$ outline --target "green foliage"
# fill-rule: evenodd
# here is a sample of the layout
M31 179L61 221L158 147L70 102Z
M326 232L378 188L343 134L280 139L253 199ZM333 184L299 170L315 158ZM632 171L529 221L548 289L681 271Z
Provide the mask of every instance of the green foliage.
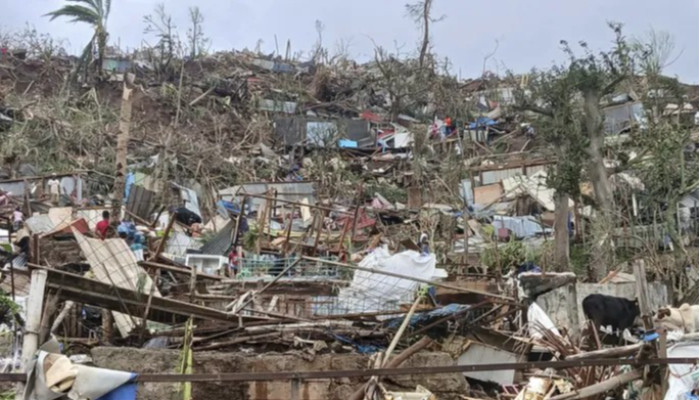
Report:
M0 323L10 324L18 315L19 317L20 308L13 300L4 293L0 293Z
M512 267L516 267L527 261L537 261L537 253L529 249L523 242L512 239L507 244L499 244L497 248L494 246L488 248L481 252L480 257L481 263L486 266L492 271L498 270L499 273L505 273Z
M374 193L378 193L389 201L393 203L398 202L405 204L407 202L408 196L406 189L392 185L385 185L374 183L365 185L364 189L366 194L372 197Z
M242 242L243 248L247 251L253 251L255 248L257 240L260 234L257 225L256 227L252 227L244 234L242 238Z
M94 34L83 51L79 68L84 69L87 73L87 68L92 60L92 50L96 47L98 51L98 62L96 66L99 73L102 71L102 64L107 44L107 35L106 25L111 6L111 0L66 0L67 2L76 4L68 4L56 10L46 14L52 20L61 17L69 18L69 22L82 22L93 26Z

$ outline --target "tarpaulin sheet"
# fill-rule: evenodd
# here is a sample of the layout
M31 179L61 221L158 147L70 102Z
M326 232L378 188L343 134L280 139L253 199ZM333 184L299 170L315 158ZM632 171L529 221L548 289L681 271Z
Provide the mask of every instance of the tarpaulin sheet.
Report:
M356 270L351 283L348 287L340 289L332 313L360 313L390 310L398 310L403 303L412 303L420 283L413 280L394 277L370 271ZM433 254L422 255L416 251L410 250L391 255L386 247L379 247L365 257L358 265L364 268L408 276L429 281L435 274L436 259Z
M422 326L434 321L460 312L461 311L471 308L471 305L457 304L448 304L450 305L426 312L422 312L414 314L409 321L409 325L414 328ZM395 329L399 327L405 318L403 317L393 318L387 322L386 326L391 329Z
M552 232L551 228L544 227L531 216L514 217L504 216L494 216L493 219L492 225L495 229L504 228L509 230L518 238L527 238L536 236L542 234L547 234Z

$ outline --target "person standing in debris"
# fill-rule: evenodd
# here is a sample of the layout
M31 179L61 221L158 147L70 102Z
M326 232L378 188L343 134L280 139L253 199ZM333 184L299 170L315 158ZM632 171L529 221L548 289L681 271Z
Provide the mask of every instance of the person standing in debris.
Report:
M56 174L54 172L51 179L47 182L49 188L50 198L51 202L55 205L58 205L60 196L60 181L56 178Z
M13 215L13 227L14 231L18 231L22 226L24 216L19 206L14 210Z
M428 237L426 233L421 233L418 243L418 248L419 246L422 255L428 255L429 253L429 248Z
M238 273L242 256L239 252L235 245L231 250L228 256L229 262L229 275L235 279Z
M104 240L106 238L107 234L110 224L110 215L109 211L104 210L102 214L102 220L97 223L96 226L96 232L99 238Z

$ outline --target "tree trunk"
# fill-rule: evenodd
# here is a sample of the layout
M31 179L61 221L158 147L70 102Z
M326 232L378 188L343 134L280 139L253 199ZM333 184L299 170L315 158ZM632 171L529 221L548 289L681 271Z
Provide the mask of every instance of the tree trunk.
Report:
M116 169L113 198L112 203L112 220L118 222L120 219L125 187L127 156L127 151L129 139L129 133L131 118L132 98L131 98L134 75L129 73L125 75L119 125L120 132L117 138L116 157Z
M588 171L591 178L595 194L599 209L605 214L611 214L613 207L613 198L605 166L603 162L604 134L602 123L602 118L599 106L599 95L595 92L584 92L585 110L585 123L587 135L590 141L588 149L589 160Z
M104 27L98 28L99 30L97 34L98 56L96 68L97 68L97 75L102 77L103 71L103 64L105 51L107 43L107 33L104 29Z
M554 223L555 245L555 250L554 263L559 270L568 270L569 266L569 228L568 224L569 218L569 195L562 193L555 193L555 219Z
M589 90L584 92L585 127L589 141L588 153L589 161L587 170L594 189L598 209L598 213L593 224L593 239L591 269L591 278L598 282L607 275L607 267L613 256L612 237L612 229L614 225L614 201L605 166L603 154L605 134L603 130L601 113L599 107L600 96L598 92Z
M432 0L424 0L423 7L423 39L419 57L419 66L422 68L424 64L424 60L428 49L429 41L429 29L430 15L430 11Z

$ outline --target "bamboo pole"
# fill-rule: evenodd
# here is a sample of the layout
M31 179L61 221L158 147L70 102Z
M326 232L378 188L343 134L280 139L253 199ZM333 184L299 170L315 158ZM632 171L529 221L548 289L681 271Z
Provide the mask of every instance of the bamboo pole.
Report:
M27 372L26 369L37 351L39 344L39 333L42 315L42 310L47 278L47 272L43 270L33 270L31 273L30 290L28 299L26 305L26 313L25 330L23 338L21 361L20 367L22 372ZM18 384L16 399L22 399L24 386L23 384Z
M382 354L380 354L377 362L380 369L386 367L388 364L388 360L399 341L418 305L422 301L422 296L417 296L409 311L405 317L386 351ZM351 400L360 400L365 394L371 398L373 398L373 393L379 378L376 376L372 376L368 382L359 389L351 396Z

